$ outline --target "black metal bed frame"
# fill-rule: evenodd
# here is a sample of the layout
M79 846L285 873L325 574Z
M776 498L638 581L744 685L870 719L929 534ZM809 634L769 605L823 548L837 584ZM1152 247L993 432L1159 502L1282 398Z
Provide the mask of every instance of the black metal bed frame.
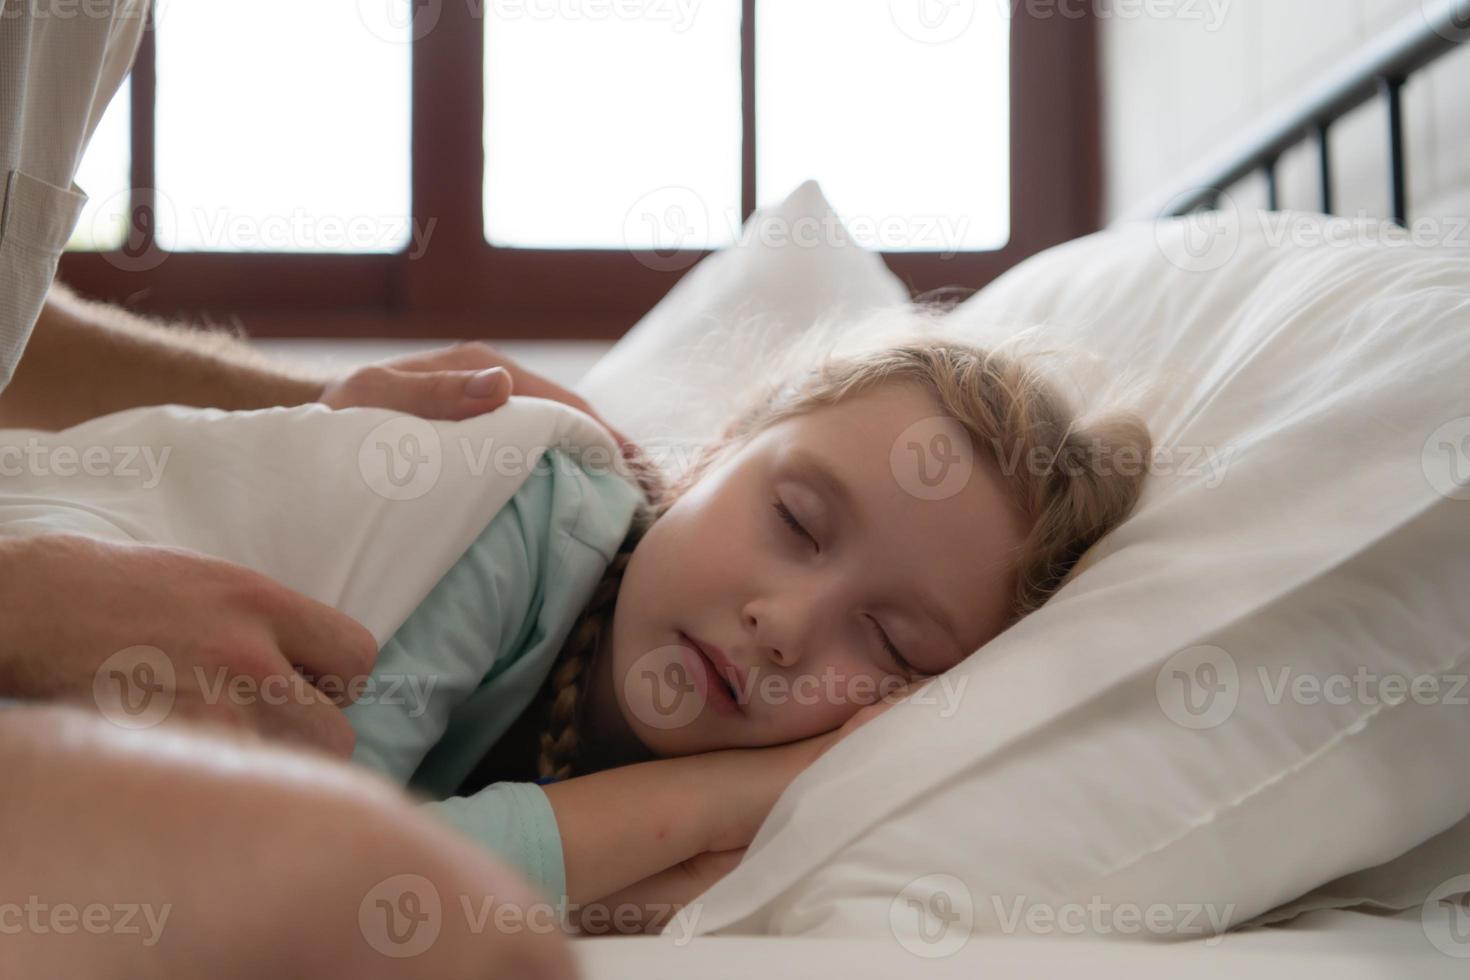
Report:
M1376 97L1384 100L1388 113L1389 172L1393 221L1406 227L1409 212L1402 89L1409 76L1470 39L1470 0L1423 0L1422 13L1411 16L1368 45L1344 65L1320 80L1310 91L1249 131L1244 137L1193 173L1183 184L1155 196L1125 213L1124 218L1174 217L1218 207L1224 190L1257 171L1266 179L1269 210L1279 209L1277 164L1282 153L1303 140L1316 137L1321 211L1332 214L1332 164L1329 135L1333 122Z

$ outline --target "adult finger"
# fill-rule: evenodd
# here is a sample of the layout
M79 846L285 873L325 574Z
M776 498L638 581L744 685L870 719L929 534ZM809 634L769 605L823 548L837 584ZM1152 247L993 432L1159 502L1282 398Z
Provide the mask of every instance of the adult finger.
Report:
M503 367L514 370L515 362L489 346L481 343L469 342L436 349L420 354L395 358L382 365L397 370L422 372L451 370L458 371L477 371L495 367Z
M533 371L528 370L510 358L486 345L475 343L466 343L396 360L385 366L392 370L414 372L447 371L474 371L496 366L504 368L512 378L514 394L557 401L574 407L592 417L610 432L621 449L628 453L633 447L633 441L601 417L587 400L569 389Z
M356 734L339 706L299 674L290 671L282 684L271 685L269 694L263 692L244 708L255 730L268 737L316 748L337 759L350 760L355 746Z
M457 371L413 372L385 368L376 373L373 392L363 392L361 404L391 409L428 419L461 420L502 407L513 392L513 383L510 374L503 368L492 368L481 371Z
M350 759L355 744L356 734L335 700L296 671L266 630L256 642L243 644L233 677L221 677L217 684L202 681L184 686L169 716L185 722L201 723L240 735L283 740L312 747L340 759Z
M359 692L359 680L371 673L379 653L376 639L362 624L333 607L285 588L275 591L269 617L278 647L290 665L298 669L325 694L345 705L355 700Z

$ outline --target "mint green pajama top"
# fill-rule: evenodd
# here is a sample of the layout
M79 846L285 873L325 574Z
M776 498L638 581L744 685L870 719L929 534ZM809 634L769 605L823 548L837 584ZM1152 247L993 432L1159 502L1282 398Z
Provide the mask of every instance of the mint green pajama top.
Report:
M640 495L636 486L606 467L591 473L560 450L548 450L529 476L382 649L365 694L345 712L358 737L353 759L432 799L423 806L516 867L553 902L566 901L565 864L556 820L543 789L536 783L496 783L467 798L453 795L477 763L528 706L549 672L564 641L626 535Z

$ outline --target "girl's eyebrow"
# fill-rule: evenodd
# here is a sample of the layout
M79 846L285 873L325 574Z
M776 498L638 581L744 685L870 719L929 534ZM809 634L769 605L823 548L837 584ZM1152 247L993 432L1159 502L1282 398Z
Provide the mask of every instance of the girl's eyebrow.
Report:
M789 453L789 462L805 476L824 489L837 505L851 520L856 529L865 529L864 516L855 495L822 458L806 449L796 448ZM939 626L953 649L959 650L960 646L952 620L940 605L929 600L922 590L917 590L914 594L921 612Z

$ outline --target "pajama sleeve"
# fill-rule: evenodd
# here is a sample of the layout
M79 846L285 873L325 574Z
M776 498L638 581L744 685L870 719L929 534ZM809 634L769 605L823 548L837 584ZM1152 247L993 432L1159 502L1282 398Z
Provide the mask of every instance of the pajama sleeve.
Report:
M458 797L426 804L427 808L464 833L511 860L553 903L562 904L566 899L564 854L554 813L543 789L536 784L502 782L490 786L470 797Z
M353 760L381 771L428 798L425 808L515 866L552 901L564 901L566 888L563 850L555 815L543 789L534 783L495 783L467 797L458 790L483 757L534 701L576 621L626 536L641 492L619 473L586 471L558 450L549 450L549 466L535 471L384 647L363 698L346 711L359 736Z

